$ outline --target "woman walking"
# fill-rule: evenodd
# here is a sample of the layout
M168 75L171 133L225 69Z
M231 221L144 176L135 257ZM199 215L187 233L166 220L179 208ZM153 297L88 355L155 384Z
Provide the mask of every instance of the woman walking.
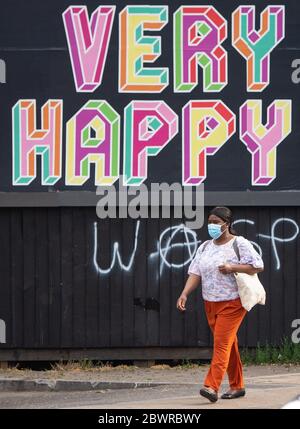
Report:
M261 257L256 251L251 243L244 236L237 236L231 226L233 219L231 210L226 207L215 207L208 215L208 232L211 238L200 245L194 258L190 264L188 271L189 276L185 286L177 302L177 307L180 311L184 311L188 295L202 282L202 293L207 320L213 334L214 342L212 361L202 389L200 394L215 403L218 399L218 392L224 376L227 370L230 385L230 389L220 397L224 399L231 399L244 396L245 394L242 366L238 348L237 332L243 319L247 312L242 306L238 291L237 284L233 273L238 272L252 274L263 271L264 265ZM234 239L238 248L239 258L233 245Z

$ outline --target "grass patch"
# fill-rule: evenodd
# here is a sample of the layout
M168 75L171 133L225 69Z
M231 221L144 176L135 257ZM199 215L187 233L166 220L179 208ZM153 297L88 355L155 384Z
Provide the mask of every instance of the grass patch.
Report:
M180 369L197 369L200 367L202 367L210 363L210 360L204 360L186 359L182 359L184 360L180 360L175 366Z
M269 344L263 345L258 344L257 348L251 349L245 348L241 350L241 357L243 364L248 365L276 364L300 364L300 344L293 343L290 339L284 338L281 342L279 346L274 346Z
M77 361L70 361L56 362L53 364L51 364L51 370L54 371L66 372L67 371L75 371L73 372L80 371L106 371L116 369L126 369L131 368L127 365L118 364L114 366L112 362L95 361L87 359Z

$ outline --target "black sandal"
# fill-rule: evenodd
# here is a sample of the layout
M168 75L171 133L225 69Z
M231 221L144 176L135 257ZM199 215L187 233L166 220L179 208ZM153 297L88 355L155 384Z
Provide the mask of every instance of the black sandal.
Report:
M218 400L218 396L216 392L212 392L207 388L203 387L205 388L200 389L200 395L208 399L212 402L216 402Z
M224 393L221 397L221 399L234 399L236 398L245 396L246 392L245 393L245 389L239 389L232 393L233 392L228 392Z

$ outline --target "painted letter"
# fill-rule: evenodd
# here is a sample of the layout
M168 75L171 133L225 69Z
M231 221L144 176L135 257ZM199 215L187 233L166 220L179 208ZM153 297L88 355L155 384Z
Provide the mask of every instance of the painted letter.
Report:
M232 16L232 43L236 50L247 60L247 92L261 92L270 84L270 76L269 72L270 66L270 53L285 37L285 6L267 6L261 14L261 27L258 33L255 29L255 6L240 6L234 12Z
M252 155L252 185L258 185L265 186L270 184L276 177L276 164L277 152L276 148L288 135L291 131L291 100L275 100L268 108L268 117L266 126L262 125L262 100L248 100L240 107L240 139L246 146L248 150Z
M62 122L62 114L63 104L62 100L50 100L42 106L42 124L41 129L36 129L36 100L19 100L14 106L12 110L13 136L13 185L29 185L36 177L36 159L37 155L41 155L42 161L42 185L53 185L61 178Z
M125 108L124 129L125 152L124 155L124 185L141 185L147 178L147 156L156 156L169 142L178 133L178 116L162 101L133 101Z
M119 142L120 120L119 116L106 101L100 100L93 100L86 103L67 123L66 162L66 185L78 186L84 184L90 177L90 164L95 163L95 185L111 185L119 178Z
M182 142L183 164L183 185L197 185L203 182L207 175L206 173L207 155L214 155L227 141L235 132L236 128L236 118L233 112L220 100L214 100L208 101L201 100L197 101L191 101L186 104L183 109L183 138Z
M63 14L64 23L72 66L75 83L77 92L94 92L101 84L112 28L115 10L115 6L99 6L92 14L90 24L88 18L87 6L70 6Z
M168 69L164 68L144 67L144 63L153 63L161 54L161 37L145 35L144 31L154 31L161 30L168 22L168 6L126 6L120 14L120 30L119 53L120 60L119 83L119 92L145 92L160 93L168 86L169 80Z
M198 66L201 66L203 70L203 92L220 92L227 84L227 52L222 48L221 44L227 37L227 22L216 10L213 6L181 6L174 14L174 88L175 92L190 92L198 85Z

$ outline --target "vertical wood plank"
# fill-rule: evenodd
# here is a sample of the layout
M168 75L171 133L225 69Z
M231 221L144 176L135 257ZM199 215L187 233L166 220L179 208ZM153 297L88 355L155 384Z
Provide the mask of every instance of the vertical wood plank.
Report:
M102 347L110 347L111 317L110 319L111 308L110 291L111 285L111 269L113 262L113 247L111 241L111 223L110 219L96 219L94 226L95 238L94 242L95 250L95 261L97 274L99 301L98 324L98 344Z
M49 343L50 347L60 347L61 341L61 335L62 293L62 281L61 277L62 263L61 238L60 220L61 220L61 208L55 208L48 211L48 240L49 244L48 259L49 269L48 267L49 277L49 324L50 328L49 335Z
M147 276L146 283L147 287L146 298L147 334L147 346L159 346L159 337L160 309L160 266L159 243L160 234L159 229L159 219L148 219L147 224L147 229L146 233L147 237L146 241L147 243L147 251L146 255L147 259ZM168 269L165 265L162 269Z
M171 255L168 250L168 243L171 237L171 220L166 218L160 218L160 235L162 235L161 245L161 249L160 266L162 266L162 270L160 278L160 345L165 347L171 346L171 270L165 265L164 260L169 261Z
M23 321L24 327L24 346L30 348L36 346L35 336L36 328L36 312L35 303L36 297L35 293L36 281L36 248L37 250L36 239L35 210L27 207L23 212L23 242L24 264L24 276L23 280L24 296L24 311L23 315L24 317Z
M52 332L53 328L49 323L49 274L49 251L48 216L49 209L41 208L33 210L32 214L34 217L36 233L35 247L36 255L35 274L36 282L35 299L31 304L33 313L36 314L35 325L35 332L36 344L42 347L49 346L50 342L50 329Z
M78 347L86 347L86 303L85 305L86 297L86 259L85 236L85 229L84 224L85 220L83 208L75 208L72 213L73 219L73 227L72 231L73 235L73 310L73 343L75 340Z
M126 269L122 270L122 288L123 292L122 309L123 313L122 336L123 339L122 344L124 347L129 346L129 347L134 346L134 293L134 278L135 266L137 262L135 255L135 252L139 244L139 224L138 220L133 220L129 218L122 219L122 237Z
M260 236L257 236L257 242L262 250L262 256L264 264L264 271L258 275L266 291L266 302L265 306L259 306L258 311L258 323L259 327L258 340L260 344L266 344L269 339L269 334L271 327L271 323L270 319L271 315L270 306L270 291L271 287L270 280L271 260L271 254L272 250L271 245L271 240L264 238ZM263 207L258 210L258 224L256 232L258 234L270 235L270 209L266 207Z
M147 265L145 255L146 255L147 243L146 235L147 227L147 219L141 219L140 224L139 237L138 246L136 254L136 261L134 273L134 339L135 347L142 347L146 343L147 333L147 328L146 324L147 322L145 306L146 298L146 284L145 284L147 277Z
M73 234L72 236L73 227L72 208L62 208L60 216L61 246L61 285L62 289L61 298L61 347L71 347L73 344Z
M15 347L24 347L24 322L23 324L24 316L24 289L23 287L24 271L23 235L23 210L18 208L13 208L11 211L10 225L11 235L11 289L12 303L11 312L12 340L11 345Z
M13 332L12 328L11 295L11 246L10 223L10 218L11 214L10 209L0 209L0 256L0 271L1 285L0 289L1 293L0 306L0 319L4 321L5 325L5 335L6 343L12 345L12 340Z
M88 208L84 209L85 215L85 233L86 241L85 243L87 260L86 275L86 342L89 347L98 347L98 323L99 301L99 290L100 288L98 274L93 260L94 254L94 223L96 220L96 216L94 210Z
M110 322L111 326L110 337L110 343L112 347L118 347L122 346L122 328L123 310L122 301L123 297L122 280L122 269L119 263L123 264L126 259L124 252L122 236L122 220L118 219L111 219L111 246L116 249L116 257L119 252L119 258L116 258L114 266L111 272L110 293Z

